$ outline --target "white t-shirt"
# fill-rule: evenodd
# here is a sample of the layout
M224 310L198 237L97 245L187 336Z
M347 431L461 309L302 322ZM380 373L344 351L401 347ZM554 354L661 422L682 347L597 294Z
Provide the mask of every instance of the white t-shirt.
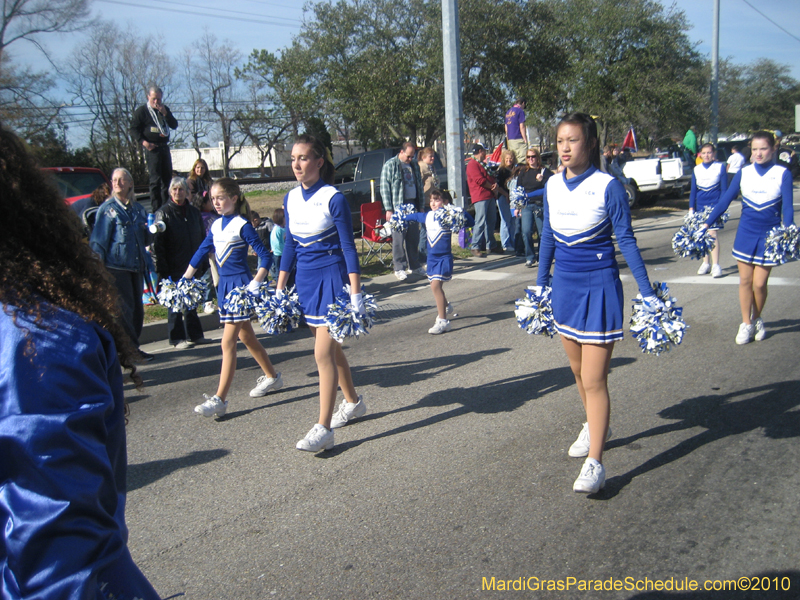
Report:
M407 200L412 199L416 199L417 191L415 183L413 171L410 164L402 163L401 164L403 176L404 190L404 198Z
M727 172L733 174L737 173L743 167L745 163L745 159L742 154L737 152L731 154L727 161L728 168Z

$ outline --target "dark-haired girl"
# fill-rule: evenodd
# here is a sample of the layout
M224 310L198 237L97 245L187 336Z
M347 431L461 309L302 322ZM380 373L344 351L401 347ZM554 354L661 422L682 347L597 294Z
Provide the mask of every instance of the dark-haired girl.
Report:
M320 384L320 409L318 421L296 446L299 450L316 452L334 447L334 429L366 414L366 406L361 396L357 395L349 366L341 345L330 337L325 320L329 306L347 283L351 285L351 302L363 313L359 261L354 242L350 209L344 196L331 186L334 168L324 146L314 136L304 135L298 138L292 148L291 159L293 171L301 185L289 192L284 200L286 226L285 243L277 285L277 293L282 294L296 257L296 287L303 314L315 339L314 350ZM337 391L340 386L345 397L335 415L334 410Z
M221 178L214 183L211 189L211 196L216 212L222 216L212 223L210 232L193 256L183 277L192 278L204 258L213 248L219 271L219 284L217 290L220 322L224 324L223 336L221 344L223 355L219 384L216 393L212 396L204 395L205 401L194 408L195 412L205 417L224 416L228 405L227 397L236 369L236 349L237 339L241 340L264 372L250 392L250 397L261 397L272 391L279 390L283 384L281 374L275 370L266 351L257 338L250 321L250 315L232 313L225 309L224 300L229 292L236 288L245 286L254 291L266 279L272 258L269 252L262 244L258 235L250 223L240 215L243 202L239 186L231 178ZM259 266L256 276L252 278L247 261L248 244L259 256Z
M122 366L131 370L135 383L142 384L132 364L137 352L117 319L117 293L101 262L82 240L82 227L53 184L49 182L17 137L0 126L0 211L5 216L0 222L0 374L0 546L0 598L136 598L156 600L160 597L135 565L127 548L128 532L125 521L127 459Z
M739 296L742 319L735 341L739 345L747 344L754 339L759 342L767 336L761 315L767 298L767 285L772 267L779 264L765 256L766 237L770 230L782 223L787 226L793 223L793 194L791 173L783 166L773 163L775 139L772 133L758 130L753 136L751 144L751 163L736 173L727 191L720 199L706 223L709 228L725 211L741 191L742 197L742 211L735 238L732 253L737 262L740 279Z
M616 236L617 242L635 278L642 296L657 303L632 231L630 212L624 187L614 177L599 170L600 158L596 125L590 115L574 113L564 117L557 127L557 150L565 170L547 181L544 197L544 215L537 284L541 286L549 285L551 263L556 261L552 279L552 306L554 320L570 363L587 418L579 436L568 451L571 457L587 457L573 488L575 492L596 493L605 485L605 470L602 464L603 449L609 430L610 402L608 388L609 365L615 342L623 338L623 294L612 236Z

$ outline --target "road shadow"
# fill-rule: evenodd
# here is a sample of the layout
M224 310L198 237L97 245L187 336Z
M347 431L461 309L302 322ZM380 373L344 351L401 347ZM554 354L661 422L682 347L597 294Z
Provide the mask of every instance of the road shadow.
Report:
M800 571L792 570L763 572L755 575L724 578L715 581L694 577L687 578L696 581L700 589L693 591L676 591L673 583L673 591L645 591L630 597L629 600L729 600L734 599L738 600L791 599L798 599L798 587L800 587ZM728 589L710 590L706 591L701 588L706 584L710 587L716 586L720 589L724 584ZM674 577L675 580L680 580L681 588L686 587L687 582L682 578ZM739 588L739 583L751 589L743 590ZM732 587L735 580L737 587Z
M800 381L788 381L760 386L716 396L705 395L685 400L660 412L660 417L678 422L660 426L623 438L614 439L606 443L606 451L626 446L644 438L700 427L706 430L651 458L638 467L624 474L608 479L604 490L592 496L598 499L608 500L615 496L636 477L652 471L682 458L702 447L728 437L762 429L765 436L774 440L800 436L800 411L792 410L800 404Z
M364 438L343 443L335 446L333 450L316 455L320 458L332 458L341 453L367 442L430 426L469 413L489 414L513 411L530 401L537 400L547 394L576 384L569 366L538 372L504 379L466 388L453 388L437 391L422 398L415 403L392 410L367 415L360 420L365 421L424 408L458 405L450 410ZM612 368L634 363L635 359L627 358L612 359Z
M229 454L229 450L221 449L195 451L182 457L158 460L137 464L129 464L127 468L127 491L130 492L147 486L162 478L167 476L181 469L192 467L219 459Z
M767 330L767 338L776 335L780 335L800 332L800 320L784 319L773 321L766 319L765 318L764 323Z

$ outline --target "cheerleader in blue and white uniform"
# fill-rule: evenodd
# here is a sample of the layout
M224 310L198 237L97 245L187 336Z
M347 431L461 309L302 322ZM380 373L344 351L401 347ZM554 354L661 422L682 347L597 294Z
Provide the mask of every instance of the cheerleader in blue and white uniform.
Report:
M300 450L314 452L334 447L334 430L364 415L367 409L362 397L356 393L350 368L341 345L329 335L325 320L328 308L349 282L352 305L364 314L359 262L353 236L352 216L346 198L330 185L333 181L334 167L324 146L314 136L302 135L296 140L291 153L292 169L301 185L289 192L284 199L285 228L285 242L276 289L278 296L283 294L292 267L296 258L296 291L307 323L315 339L314 350L320 381L320 409L318 421L296 446ZM336 395L340 386L345 398L334 415Z
M216 212L222 216L214 221L206 238L195 253L184 275L188 279L192 278L203 259L213 248L218 267L219 279L217 290L220 322L225 325L221 344L223 356L219 385L214 396L204 395L205 401L193 410L204 417L224 416L228 405L227 396L235 373L237 356L236 349L237 339L241 340L264 372L250 392L250 397L260 397L283 386L281 374L275 370L267 353L257 338L250 321L251 315L231 313L224 306L225 296L235 288L247 286L254 293L267 276L272 260L271 254L262 244L258 235L250 223L240 215L244 201L238 184L230 178L221 178L212 184L211 196ZM259 266L256 276L252 279L247 260L248 245L253 248L259 258Z
M715 161L715 149L713 144L707 143L702 146L698 155L702 162L694 167L692 172L689 208L690 214L696 211L702 212L708 206L715 206L720 198L727 190L727 176L724 163ZM717 278L722 276L722 270L719 259L720 251L717 230L723 227L721 223L710 228L710 234L715 240L714 248L704 257L703 262L697 272L700 275L711 273L712 277ZM709 256L712 261L709 265Z
M602 464L603 448L609 432L610 403L607 383L610 361L615 342L623 339L623 294L612 236L616 236L620 248L635 278L641 295L653 304L660 304L653 292L632 231L629 206L624 188L614 177L599 170L600 158L596 125L590 115L574 113L563 118L557 129L557 149L565 171L548 179L544 197L544 215L537 284L544 287L550 284L550 267L555 257L551 297L554 322L568 357L586 413L587 420L578 438L569 449L569 456L587 458L573 487L575 492L596 493L604 486L605 470Z
M437 306L437 319L428 332L435 335L444 333L450 330L451 325L447 315L453 312L453 307L447 300L443 288L443 283L452 279L453 261L451 236L452 232L448 229L444 229L435 218L436 211L447 205L451 204L452 200L450 194L435 188L429 191L430 212L424 213L412 213L406 216L405 220L411 220L424 224L424 229L427 233L427 274ZM474 220L469 213L464 213L468 226L474 225Z
M779 264L765 257L765 244L767 235L771 229L780 225L781 221L787 226L793 223L793 194L791 173L783 166L773 163L775 140L773 134L759 130L753 136L751 144L751 164L744 167L735 175L727 191L720 199L706 223L707 228L725 211L741 191L742 198L742 211L735 238L732 253L737 262L740 279L739 296L742 319L735 341L738 345L746 344L753 340L760 341L766 337L766 333L761 315L767 298L767 285L772 266Z

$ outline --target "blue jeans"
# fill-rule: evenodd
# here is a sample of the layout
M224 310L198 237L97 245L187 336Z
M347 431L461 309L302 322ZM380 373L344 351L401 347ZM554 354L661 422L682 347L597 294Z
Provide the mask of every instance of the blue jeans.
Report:
M537 210L534 216L534 208L531 204L521 209L521 230L524 247L526 262L532 262L538 260L538 252L534 250L534 245L532 235L535 226L540 237L543 223L541 210Z
M485 200L473 204L475 211L475 224L473 229L471 249L476 250L490 250L496 246L494 238L494 231L496 219L495 210L495 204L493 200Z
M515 226L515 220L511 213L509 201L506 197L501 196L496 200L501 221L500 230L500 238L503 250L514 250Z

